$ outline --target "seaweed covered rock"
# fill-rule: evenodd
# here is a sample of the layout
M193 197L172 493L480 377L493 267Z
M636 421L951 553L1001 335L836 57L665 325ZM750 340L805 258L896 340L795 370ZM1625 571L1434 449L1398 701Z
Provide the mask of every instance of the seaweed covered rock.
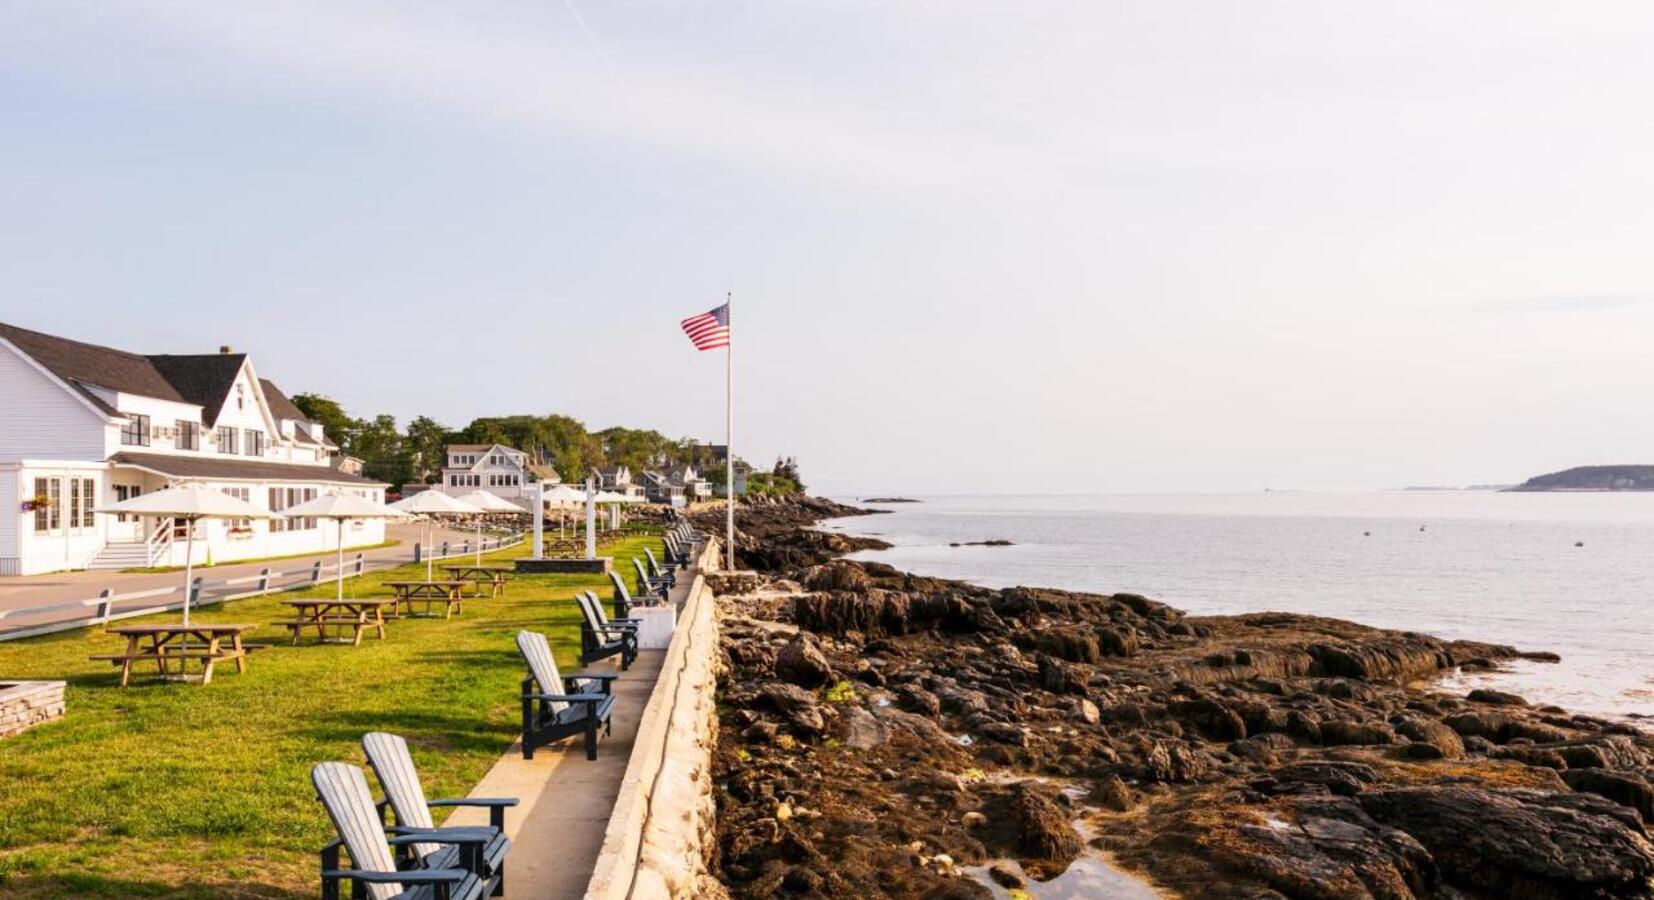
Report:
M1527 898L1585 896L1645 896L1654 870L1654 850L1635 813L1611 801L1588 794L1561 794L1527 790L1494 790L1463 787L1407 787L1361 793L1358 803L1374 820L1406 832L1428 850L1447 883L1484 896Z

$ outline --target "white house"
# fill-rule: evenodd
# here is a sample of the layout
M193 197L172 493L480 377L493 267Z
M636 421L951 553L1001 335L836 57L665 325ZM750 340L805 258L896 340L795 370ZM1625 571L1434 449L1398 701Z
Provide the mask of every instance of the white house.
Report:
M178 483L203 482L262 507L279 510L328 491L348 490L382 502L386 485L332 466L333 445L316 422L309 421L275 385L258 377L248 357L224 347L215 355L143 355L74 341L0 323L0 576L74 569L180 565L184 560L183 531L169 520L99 514L95 508ZM267 521L206 521L197 525L194 559L219 562L335 549L335 529L312 519ZM385 540L382 521L355 523L345 533L346 547L376 544Z
M644 497L644 490L642 485L634 481L632 472L628 466L620 465L619 466L598 468L595 472L597 487L601 490L610 491L630 497Z
M453 444L446 447L446 464L443 470L439 487L443 492L455 497L478 490L483 490L528 508L529 485L533 480L527 453L499 444Z

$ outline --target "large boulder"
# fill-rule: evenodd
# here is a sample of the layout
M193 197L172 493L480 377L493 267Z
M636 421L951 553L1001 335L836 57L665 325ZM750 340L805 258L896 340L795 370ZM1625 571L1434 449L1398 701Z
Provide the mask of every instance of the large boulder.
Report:
M776 676L788 682L812 689L822 686L834 676L831 666L812 636L801 632L778 651L773 664Z
M1357 797L1362 808L1378 822L1407 832L1428 850L1447 883L1479 895L1518 898L1645 896L1654 870L1654 849L1634 811L1597 796L1512 789L1496 790L1451 786L1367 790Z
M1408 749L1430 747L1430 753L1414 752L1415 758L1430 758L1459 759L1464 756L1465 750L1463 741L1457 732L1437 720L1413 716L1404 718L1396 724L1395 731L1413 742Z
M1560 776L1573 790L1599 795L1636 810L1644 823L1654 823L1654 785L1646 773L1630 770L1613 770L1594 768L1567 770Z
M1038 877L1049 877L1063 871L1081 851L1083 846L1071 823L1072 814L1063 807L1054 788L1037 782L1025 781L1012 784L1004 793L989 800L984 809L989 825L987 841L1018 857L1026 870Z
M796 732L806 736L822 733L826 726L825 720L819 708L819 698L813 693L791 684L773 683L764 686L759 692L759 701L783 716Z

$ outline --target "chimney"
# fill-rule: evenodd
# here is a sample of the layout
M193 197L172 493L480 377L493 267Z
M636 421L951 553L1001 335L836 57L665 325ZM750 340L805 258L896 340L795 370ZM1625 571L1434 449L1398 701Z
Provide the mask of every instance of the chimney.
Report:
M223 355L228 355L234 352L232 345L221 345L218 352Z

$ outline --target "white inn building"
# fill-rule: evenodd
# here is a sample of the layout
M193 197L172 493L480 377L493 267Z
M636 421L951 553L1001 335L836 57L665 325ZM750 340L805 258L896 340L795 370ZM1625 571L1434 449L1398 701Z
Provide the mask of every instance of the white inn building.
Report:
M74 569L182 565L184 530L169 520L111 515L93 511L113 502L187 481L205 483L257 505L277 511L327 491L350 491L380 502L387 486L333 466L334 443L272 383L259 378L246 354L145 355L77 342L0 323L0 575L23 575ZM336 532L330 522L276 519L268 521L204 521L197 524L194 559L216 562L333 550ZM378 544L384 540L383 521L347 525L345 547Z

